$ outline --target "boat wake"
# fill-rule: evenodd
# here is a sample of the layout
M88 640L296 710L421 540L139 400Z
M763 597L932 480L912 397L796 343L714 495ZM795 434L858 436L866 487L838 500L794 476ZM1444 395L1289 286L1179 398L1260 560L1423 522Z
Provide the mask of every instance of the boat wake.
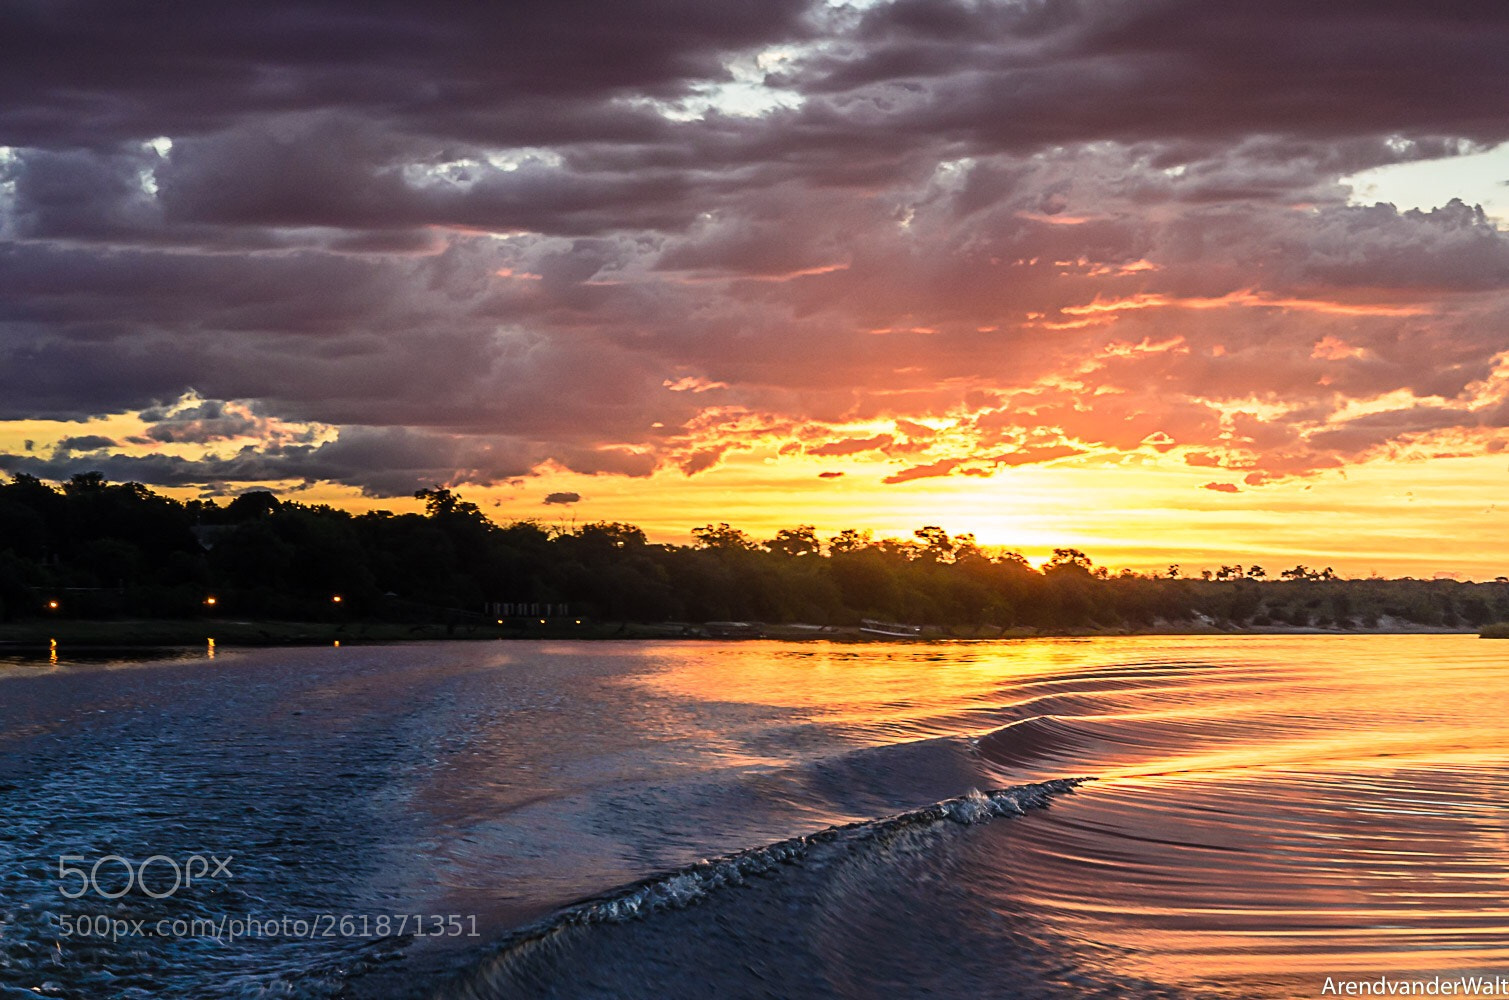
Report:
M793 865L823 869L877 847L892 846L907 835L946 825L972 826L1042 808L1092 778L1076 777L970 793L883 818L846 824L670 870L572 905L508 935L486 961L434 995L479 1000L526 995L561 996L600 995L578 982L568 987L558 974L559 966L575 964L564 953L572 949L572 938L595 926L628 924L661 912L690 908L722 889L749 888ZM639 995L628 983L602 984L605 995Z

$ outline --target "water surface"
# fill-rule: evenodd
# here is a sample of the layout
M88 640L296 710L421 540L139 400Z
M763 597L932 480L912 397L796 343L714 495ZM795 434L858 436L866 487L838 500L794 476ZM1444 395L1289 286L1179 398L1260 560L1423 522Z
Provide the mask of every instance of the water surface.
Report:
M1155 637L934 644L470 643L231 652L154 662L0 664L0 984L62 997L793 996L1320 996L1326 979L1509 974L1509 644L1436 636ZM60 934L58 916L82 912L127 919L197 916L463 915L463 935L84 939ZM234 876L155 900L135 891L115 901L59 897L58 856L176 857L214 851L235 856ZM1097 780L986 799L969 793L1081 776Z

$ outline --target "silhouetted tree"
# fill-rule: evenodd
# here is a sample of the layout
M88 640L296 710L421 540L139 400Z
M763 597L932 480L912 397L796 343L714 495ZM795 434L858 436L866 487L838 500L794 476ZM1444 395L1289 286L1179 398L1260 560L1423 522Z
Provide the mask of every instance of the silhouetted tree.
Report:
M715 525L708 525L692 529L691 533L701 548L734 551L746 551L752 549L754 544L745 532L731 527L728 523L724 522Z
M854 529L843 529L840 533L830 539L829 552L835 554L841 554L854 552L862 550L869 546L873 540L872 534L868 531L858 531Z
M349 616L476 614L493 602L567 602L593 616L627 620L716 619L853 623L865 617L953 626L1080 628L1184 620L1198 613L1227 623L1376 624L1386 615L1431 626L1509 620L1509 589L1504 585L1418 580L1338 580L1330 567L1317 571L1299 564L1270 582L1261 566L1222 565L1207 581L1182 579L1175 564L1164 577L1111 572L1077 548L1058 548L1039 573L1017 552L986 553L970 534L952 536L934 524L898 540L848 528L832 537L826 555L811 524L781 530L761 546L724 521L696 528L694 546L651 544L638 526L596 521L567 532L524 520L500 525L448 487L419 490L424 514L362 513L280 499L267 491L253 491L222 504L206 498L180 503L135 483L111 484L98 473L81 472L58 487L22 474L0 484L0 615L44 614L46 594L68 593L68 615L178 615L202 613L204 595L214 592L223 613L271 617L330 617L336 592Z
M794 529L782 529L777 532L775 538L765 543L765 548L769 551L792 557L821 555L821 544L812 525L801 525Z

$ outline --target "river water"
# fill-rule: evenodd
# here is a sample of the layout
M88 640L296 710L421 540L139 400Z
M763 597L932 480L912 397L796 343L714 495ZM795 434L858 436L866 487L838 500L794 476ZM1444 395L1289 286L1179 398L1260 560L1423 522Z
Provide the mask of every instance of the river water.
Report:
M1348 984L1501 976L1509 996L1509 643L1433 636L1203 636L877 644L736 642L463 643L176 653L148 661L13 657L0 663L0 997L1111 997L1322 997Z

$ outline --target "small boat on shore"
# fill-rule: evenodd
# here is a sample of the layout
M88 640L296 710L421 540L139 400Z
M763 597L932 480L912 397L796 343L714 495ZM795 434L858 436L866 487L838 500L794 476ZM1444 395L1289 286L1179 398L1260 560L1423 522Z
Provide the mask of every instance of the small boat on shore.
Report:
M896 638L919 638L922 634L922 626L880 621L871 619L863 619L859 630L862 634Z
M763 638L765 633L765 624L758 622L730 621L712 621L703 623L702 628L712 638Z

